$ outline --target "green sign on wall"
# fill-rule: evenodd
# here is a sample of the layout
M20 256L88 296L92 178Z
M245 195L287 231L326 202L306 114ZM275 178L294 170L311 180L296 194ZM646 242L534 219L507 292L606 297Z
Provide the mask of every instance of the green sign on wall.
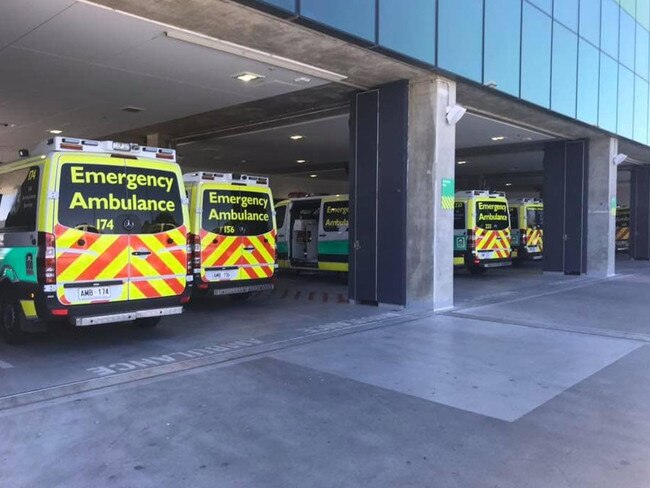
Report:
M441 205L442 208L448 210L454 210L455 183L453 179L442 178Z

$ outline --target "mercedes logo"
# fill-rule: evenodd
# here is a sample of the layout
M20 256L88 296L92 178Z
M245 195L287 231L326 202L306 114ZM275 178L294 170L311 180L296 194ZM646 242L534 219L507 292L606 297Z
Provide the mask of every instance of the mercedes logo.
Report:
M131 231L135 227L135 223L132 219L128 218L125 218L123 222L123 228L127 231Z

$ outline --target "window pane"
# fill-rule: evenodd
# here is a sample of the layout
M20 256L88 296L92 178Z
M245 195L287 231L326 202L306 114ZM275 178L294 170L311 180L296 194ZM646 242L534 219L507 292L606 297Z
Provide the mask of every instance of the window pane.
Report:
M203 195L202 227L205 231L222 235L237 236L252 236L261 235L271 231L273 227L272 210L272 203L267 193L248 191L244 189L240 191L206 188Z
M645 79L648 79L649 59L649 45L650 35L648 31L641 26L637 26L636 39L636 73Z
M564 25L577 32L578 28L578 8L579 4L578 0L559 0L555 1L554 12L555 19L564 24Z
M633 128L634 116L634 77L633 72L620 65L619 79L618 102L618 118L617 133L623 136L632 139L634 134Z
M624 11L621 11L620 20L620 45L619 58L620 62L630 69L634 69L635 57L635 42L636 36L635 32L636 22L631 16Z
M600 0L580 0L580 35L598 47L600 44Z
M618 59L619 31L619 13L620 9L617 3L613 0L602 0L602 7L601 32L601 49L615 59Z
M601 54L600 73L599 108L599 120L598 125L604 129L612 132L616 132L617 122L617 103L618 81L618 63L605 54Z
M436 9L435 0L411 0L406 3L401 0L382 0L379 4L379 44L385 47L431 64L435 64L435 30L436 22L435 15Z
M301 15L319 22L330 26L347 33L360 37L373 42L375 38L375 0L329 0L325 2L321 0L301 0Z
M498 89L515 96L519 96L520 42L521 4L520 0L491 0L485 4L485 56L484 83L495 82Z
M554 27L553 40L553 46L552 93L551 97L552 103L552 109L568 116L575 117L576 111L576 85L577 69L576 71L578 43L577 42L577 35L556 22Z
M550 78L551 56L551 19L541 11L524 2L523 21L521 97L527 100L548 108L550 103Z
M537 6L546 12L550 14L552 13L552 6L553 0L527 0L531 3ZM561 0L564 1L566 0Z
M621 7L628 13L632 16L634 17L636 14L636 0L620 0Z
M577 115L578 119L593 125L598 125L598 105L599 73L599 53L597 49L590 44L583 40L579 40L579 47L578 88L578 94Z
M480 82L482 74L482 20L483 4L482 0L439 0L439 41L438 64L442 68L470 79Z
M272 5L292 12L296 12L296 0L257 0L264 3Z
M38 165L14 171L0 176L0 228L4 231L34 231L36 227L37 206L40 169Z
M648 128L648 83L639 77L637 76L635 80L635 92L634 115L634 139L644 144L647 144Z
M650 0L637 0L637 8L636 19L645 29L650 30Z

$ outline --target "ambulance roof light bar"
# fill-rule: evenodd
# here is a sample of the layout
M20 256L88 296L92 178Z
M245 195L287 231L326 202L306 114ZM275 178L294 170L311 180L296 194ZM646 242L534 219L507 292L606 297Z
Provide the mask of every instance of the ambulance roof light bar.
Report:
M57 136L49 139L40 144L33 153L36 154L44 154L55 151L77 151L97 153L118 154L127 154L134 157L152 158L165 160L176 162L176 151L172 149L145 146L141 146L137 144L112 141L99 141L95 140L78 138Z
M265 177L234 173L221 173L198 171L200 172L189 173L184 175L184 181L188 183L211 182L231 183L246 186L253 186L257 185L262 186L269 186L269 179Z
M543 200L541 198L537 198L527 197L528 198L523 198L512 200L512 203L521 204L543 204Z
M500 191L496 192L488 190L469 190L463 191L456 192L455 197L487 197L491 198L500 197L504 197L506 196L505 192Z

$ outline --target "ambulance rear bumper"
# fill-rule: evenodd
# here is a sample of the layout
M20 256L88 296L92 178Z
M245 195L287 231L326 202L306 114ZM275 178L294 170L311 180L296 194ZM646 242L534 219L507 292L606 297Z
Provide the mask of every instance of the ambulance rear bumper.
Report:
M180 314L184 311L182 306L171 307L152 309L110 314L79 317L72 317L70 320L72 324L79 327L104 324L120 322L125 322L143 318L161 317Z

